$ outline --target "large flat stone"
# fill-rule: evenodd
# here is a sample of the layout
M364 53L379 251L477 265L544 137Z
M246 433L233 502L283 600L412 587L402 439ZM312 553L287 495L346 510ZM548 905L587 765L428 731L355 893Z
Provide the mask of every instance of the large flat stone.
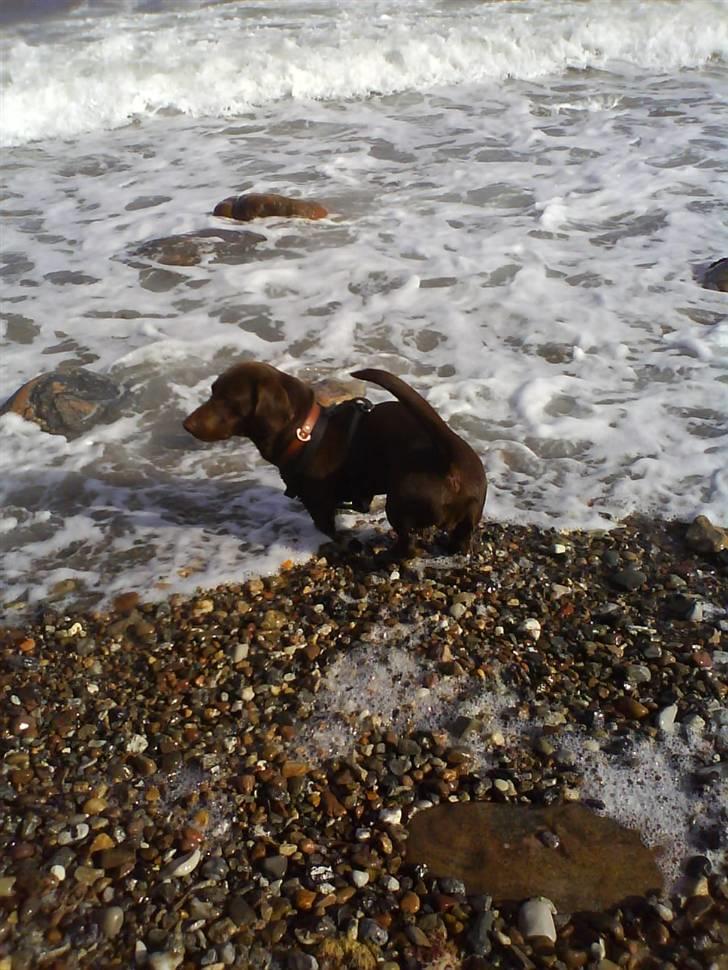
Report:
M562 912L597 911L609 908L626 898L662 889L663 880L651 850L644 846L638 833L575 803L544 808L473 802L438 805L417 813L410 822L406 861L412 864L426 864L431 875L460 879L470 894L489 894L497 901L516 901L544 895Z
M215 229L204 229L180 235L148 240L135 251L133 256L153 261L166 266L188 267L200 264L207 257L214 263L237 265L249 262L257 257L256 247L266 238L260 234L248 231Z
M38 376L19 388L0 408L0 415L10 412L16 413L25 419L35 423L48 433L63 435L70 439L85 433L95 425L114 421L120 416L122 403L122 392L108 377L80 368L63 372L58 371Z

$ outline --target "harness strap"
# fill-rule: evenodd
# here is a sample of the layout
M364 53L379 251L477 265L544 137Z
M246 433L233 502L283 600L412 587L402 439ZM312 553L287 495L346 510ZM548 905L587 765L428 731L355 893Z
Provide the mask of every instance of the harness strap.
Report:
M372 410L373 404L366 398L353 398L327 408L321 408L317 404L318 414L308 439L297 438L293 440L284 453L280 467L283 472L283 462L285 462L286 479L298 478L304 474L314 456L329 421L334 413L346 408L353 411L342 447L342 456L346 456L363 414ZM287 485L285 493L287 497L296 497L298 493L295 481Z

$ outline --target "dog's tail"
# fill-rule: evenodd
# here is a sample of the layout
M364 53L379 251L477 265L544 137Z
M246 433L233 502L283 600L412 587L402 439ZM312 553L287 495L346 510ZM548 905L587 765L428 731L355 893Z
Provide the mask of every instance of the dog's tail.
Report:
M352 377L376 384L393 394L418 420L446 461L451 462L455 460L469 464L473 463L473 458L482 470L480 461L469 445L452 430L443 419L419 393L398 377L384 370L367 368L352 373Z

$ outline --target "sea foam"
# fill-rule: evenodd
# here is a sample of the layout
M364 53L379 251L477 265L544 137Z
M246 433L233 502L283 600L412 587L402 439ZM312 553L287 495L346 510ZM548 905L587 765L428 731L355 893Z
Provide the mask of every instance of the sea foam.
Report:
M599 4L513 2L484 5L480 10L458 4L452 14L436 3L410 2L398 3L395 16L387 3L306 4L309 20L302 20L297 4L281 4L274 15L267 4L232 3L191 10L189 4L163 12L130 17L123 8L95 19L84 6L71 21L76 30L40 43L11 32L2 44L2 138L5 145L114 127L172 111L195 117L231 117L278 100L343 100L511 78L530 80L573 70L646 69L657 73L704 66L714 60L728 60L728 18L721 0L701 0L688 4L614 2Z

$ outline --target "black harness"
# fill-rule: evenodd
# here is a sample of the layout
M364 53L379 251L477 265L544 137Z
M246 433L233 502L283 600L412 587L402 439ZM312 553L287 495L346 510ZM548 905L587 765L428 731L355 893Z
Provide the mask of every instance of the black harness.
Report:
M285 477L287 484L285 495L289 497L297 497L299 493L297 484L305 475L310 464L313 459L333 415L348 414L348 424L341 452L344 460L348 454L350 446L362 417L373 409L374 405L368 399L359 397L346 400L338 404L323 408L306 445L285 467Z

